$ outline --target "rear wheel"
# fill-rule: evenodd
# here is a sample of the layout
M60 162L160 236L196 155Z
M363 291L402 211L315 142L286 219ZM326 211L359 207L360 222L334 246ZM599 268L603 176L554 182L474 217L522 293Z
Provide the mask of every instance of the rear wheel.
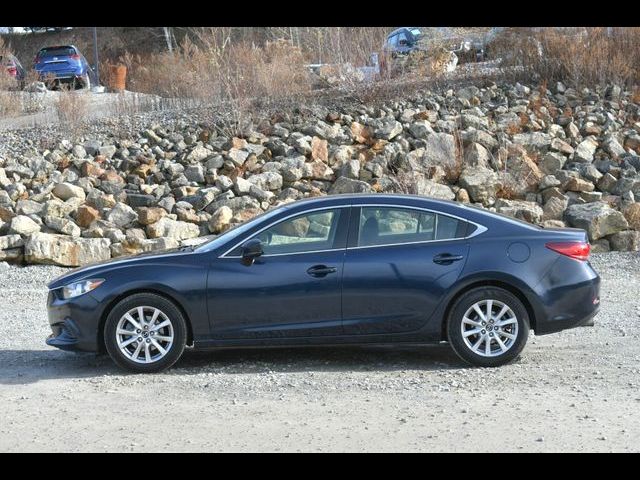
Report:
M529 333L529 320L526 309L520 300L510 292L498 287L480 287L471 290L460 297L451 309L447 324L448 339L455 352L464 360L472 365L486 367L496 367L510 362L520 354L526 344Z
M135 294L120 301L111 311L105 324L104 338L107 351L117 365L131 371L145 373L159 372L172 366L181 356L186 345L187 329L185 319L180 311L172 302L156 294L143 293Z
M81 88L85 89L90 90L92 85L91 84L90 74L86 73L82 76L81 81Z

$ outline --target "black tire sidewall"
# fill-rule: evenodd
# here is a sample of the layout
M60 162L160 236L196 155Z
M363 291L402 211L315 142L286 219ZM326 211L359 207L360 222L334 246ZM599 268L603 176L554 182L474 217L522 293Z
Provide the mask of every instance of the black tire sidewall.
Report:
M526 309L522 302L512 293L499 287L478 287L467 292L458 298L450 311L447 321L447 336L450 344L458 356L471 365L482 367L496 367L511 362L521 353L528 339L530 327L530 320ZM484 357L473 352L464 342L461 330L462 319L467 310L476 302L489 299L498 300L509 306L516 315L518 323L518 334L515 342L509 350L503 354L495 357Z
M104 338L107 351L114 362L120 367L133 372L142 373L151 373L163 371L171 367L181 356L185 348L187 335L186 321L180 310L174 303L159 295L148 293L141 293L129 296L116 304L107 317L104 328ZM138 306L146 306L158 308L167 315L172 323L174 334L174 341L168 353L161 359L151 364L144 364L133 362L122 353L117 345L116 332L117 325L121 317L127 312Z

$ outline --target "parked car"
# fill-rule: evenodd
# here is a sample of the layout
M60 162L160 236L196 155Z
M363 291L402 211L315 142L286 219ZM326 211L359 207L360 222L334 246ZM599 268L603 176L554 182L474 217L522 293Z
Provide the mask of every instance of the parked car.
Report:
M33 33L49 31L58 32L56 33L60 32L73 29L73 27L23 27L24 29L29 31Z
M496 367L513 360L523 351L530 329L541 335L588 324L598 311L600 278L588 261L590 247L584 229L545 229L471 206L417 196L380 194L328 196L295 202L273 209L199 246L108 261L69 272L49 284L48 312L52 333L45 343L65 350L106 351L119 366L138 372L154 372L173 366L188 345L196 349L308 345L437 343L446 339L461 358L472 365Z
M450 51L455 53L460 62L471 61L482 61L486 58L484 46L484 41L483 37L462 36L456 33L448 27L435 27L425 30L418 27L401 27L388 34L383 50L388 55L394 58L400 55L406 55L413 51L427 48L431 45L441 45Z
M8 54L6 55L0 55L0 65L4 67L9 76L15 79L16 83L19 88L24 88L25 71L23 67L17 58L14 55Z
M55 87L64 84L69 84L73 87L89 88L95 85L97 82L96 74L82 53L73 45L47 47L40 49L34 60L34 70L38 73L41 80L47 83L49 87Z

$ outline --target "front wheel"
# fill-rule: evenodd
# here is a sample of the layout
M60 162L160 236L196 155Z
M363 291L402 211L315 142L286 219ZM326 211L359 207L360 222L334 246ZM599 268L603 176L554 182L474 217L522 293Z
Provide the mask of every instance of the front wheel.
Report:
M147 373L158 372L169 368L180 358L185 348L187 335L186 321L180 310L173 303L161 296L149 293L133 294L119 302L108 315L104 330L105 346L110 356L118 366L134 372Z
M496 367L514 360L521 352L526 344L529 333L529 320L526 309L520 300L509 291L496 287L479 287L463 294L455 303L451 309L447 324L447 335L452 348L461 358L472 365L486 367Z

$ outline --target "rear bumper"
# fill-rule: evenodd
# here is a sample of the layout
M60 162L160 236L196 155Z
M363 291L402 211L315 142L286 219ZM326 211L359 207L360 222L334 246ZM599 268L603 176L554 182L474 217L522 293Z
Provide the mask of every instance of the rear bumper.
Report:
M593 320L600 308L600 278L588 262L582 262L568 258L560 258L552 267L537 288L541 302L536 309L536 316L535 331L536 335L543 335L581 326L588 326L593 325Z
M80 79L86 74L85 73L76 71L42 71L38 73L41 81L45 81L49 76L58 81Z
M98 329L100 316L99 304L89 293L70 300L65 300L60 297L59 290L49 291L48 305L48 318L52 333L45 341L47 345L69 351L81 351L94 352L98 351Z

